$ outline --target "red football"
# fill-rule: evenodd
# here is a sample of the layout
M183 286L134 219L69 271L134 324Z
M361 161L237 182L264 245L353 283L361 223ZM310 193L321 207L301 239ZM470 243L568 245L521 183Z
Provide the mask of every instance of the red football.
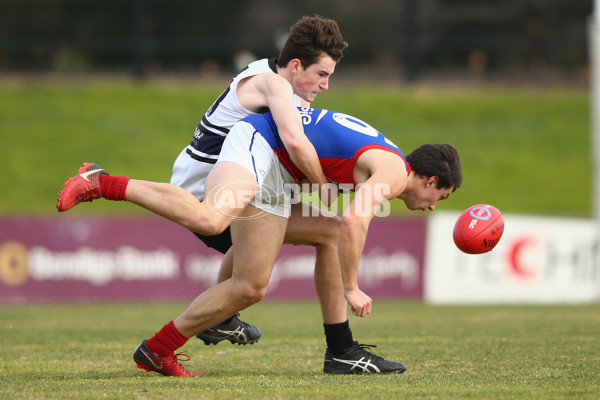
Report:
M498 243L503 233L504 227L504 219L502 213L496 208L490 205L480 204L469 208L462 213L456 222L454 227L453 236L454 241L457 247L462 251L469 254L479 254L491 251Z

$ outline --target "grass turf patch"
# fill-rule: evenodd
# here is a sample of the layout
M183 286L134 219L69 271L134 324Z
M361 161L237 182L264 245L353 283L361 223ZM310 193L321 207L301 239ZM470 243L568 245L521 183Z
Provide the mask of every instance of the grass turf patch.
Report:
M235 346L225 343L209 347L194 338L182 348L192 356L185 368L204 372L208 376L197 378L170 378L136 369L131 357L136 345L181 312L188 305L179 303L149 304L94 304L0 305L0 374L2 378L1 398L22 399L73 399L100 398L123 399L232 399L252 397L275 399L411 398L424 399L484 398L488 399L561 398L596 399L600 389L600 342L596 339L600 326L600 306L433 306L409 302L374 300L374 313L364 319L350 318L355 338L361 342L376 344L375 354L407 363L408 369L403 375L332 376L321 373L325 348L318 305L314 302L283 303L266 301L243 311L242 318L262 328L263 336L257 344L250 346Z

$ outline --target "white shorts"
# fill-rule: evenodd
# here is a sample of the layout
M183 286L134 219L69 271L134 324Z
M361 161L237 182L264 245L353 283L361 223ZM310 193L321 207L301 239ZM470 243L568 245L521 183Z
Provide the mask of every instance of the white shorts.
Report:
M206 179L215 164L199 161L192 158L187 152L188 147L184 148L175 161L173 168L173 173L170 182L172 184L183 188L192 193L198 200L203 201L205 194L205 185Z
M277 215L281 217L289 218L290 212L291 195L294 187L294 180L287 170L283 167L274 151L260 133L250 124L242 121L236 124L227 135L217 162L227 161L235 163L245 168L255 177L259 185L259 191L250 203L257 208L271 214Z

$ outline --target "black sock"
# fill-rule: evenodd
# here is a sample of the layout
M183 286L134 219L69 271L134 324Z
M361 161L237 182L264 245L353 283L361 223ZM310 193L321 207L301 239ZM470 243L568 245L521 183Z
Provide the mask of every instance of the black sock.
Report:
M340 356L354 344L351 328L350 330L348 319L344 322L335 324L323 324L325 333L327 346L334 356Z
M235 316L235 315L231 317L220 323L219 325L224 325L228 324L232 321Z

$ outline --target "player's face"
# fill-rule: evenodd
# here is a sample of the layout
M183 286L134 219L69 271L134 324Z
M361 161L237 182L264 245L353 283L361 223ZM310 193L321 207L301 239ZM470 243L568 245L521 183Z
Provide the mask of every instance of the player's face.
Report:
M410 210L433 211L439 201L447 199L453 191L452 188L437 188L437 180L424 185L419 186L416 190L411 193L400 197L404 200L406 207Z
M294 76L292 83L294 93L307 102L312 102L320 92L328 89L329 79L334 72L336 63L330 56L324 54L317 62L305 68L300 65L299 64L297 72Z

